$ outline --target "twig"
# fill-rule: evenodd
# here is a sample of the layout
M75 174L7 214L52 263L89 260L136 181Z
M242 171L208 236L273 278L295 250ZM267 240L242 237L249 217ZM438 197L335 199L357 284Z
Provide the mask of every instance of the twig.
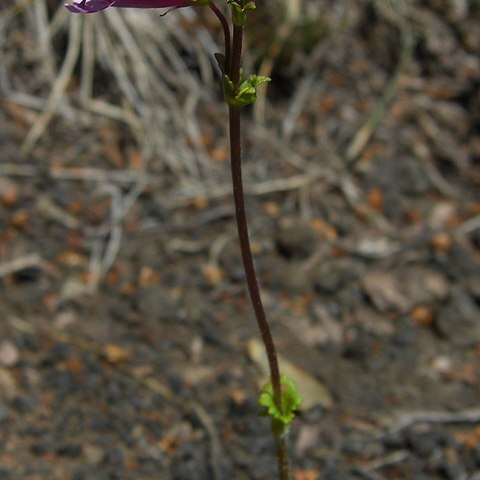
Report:
M314 84L319 72L319 65L324 56L325 52L332 46L328 43L323 41L318 43L311 55L304 63L304 73L296 90L293 94L292 99L285 114L281 129L285 145L294 133L296 122L301 113L304 106L309 100ZM323 82L316 86L317 95L321 94L321 90L325 88L325 84Z
M75 229L80 227L80 221L75 217L54 203L48 195L41 195L37 202L36 206L38 210L42 213L48 218L52 219L60 223L66 227L71 229Z
M211 480L219 480L222 478L220 464L220 460L222 456L222 449L218 434L213 421L211 417L200 403L194 401L191 405L198 418L203 425L208 434L210 441L210 461L212 469L213 479Z
M114 171L88 167L75 167L71 168L57 167L53 167L45 173L51 178L55 180L77 181L80 180L95 183L120 183L118 184L133 183L140 184L144 186L148 183L144 172L137 170L116 170ZM34 177L39 175L40 169L37 165L27 164L5 163L0 164L0 176L25 177ZM149 177L153 177L150 173Z
M45 0L36 0L33 5L38 35L38 44L41 55L42 65L47 78L51 85L54 85L55 81L56 73L53 61L54 57L51 46L50 39L48 32L48 24L49 26L47 6Z
M366 478L373 480L379 480L385 478L376 472L376 470L379 470L387 466L395 465L404 461L411 456L409 452L404 450L400 450L392 453L381 458L373 460L370 462L365 464L359 465L354 468L354 471L358 473Z
M67 52L62 66L43 111L28 133L21 147L20 151L23 156L27 156L31 151L35 144L46 130L55 112L56 107L60 101L70 79L79 56L80 51L82 18L77 16L71 16L71 25Z
M209 264L216 266L218 266L221 253L226 245L232 240L232 236L228 234L225 234L218 236L212 244L209 250Z
M37 175L39 170L37 166L29 164L4 163L0 165L0 176L25 177L33 177Z
M136 170L122 170L112 171L86 167L78 168L69 168L55 167L49 171L51 178L61 180L80 180L98 183L104 183L109 182L122 183L145 182L145 176L143 172Z
M413 34L409 28L405 27L402 31L402 46L399 60L392 77L387 83L381 97L363 126L358 131L351 142L345 154L345 158L349 166L354 165L359 158L361 153L364 149L378 126L385 113L388 106L394 97L398 84L398 80L411 54L414 44L414 39Z
M344 172L339 178L338 186L347 202L349 204L353 211L357 212L361 209L361 212L374 226L387 235L395 235L395 228L384 216L377 212L365 202L361 201L361 195L350 174Z
M25 256L8 261L0 263L0 278L10 275L16 272L21 271L25 269L33 267L37 267L42 264L42 259L40 255L36 253L34 253Z
M98 229L99 234L93 245L89 264L90 276L90 291L95 291L99 282L105 273L110 269L114 262L120 249L123 231L122 226L123 219L144 188L144 183L140 181L132 187L130 191L123 197L120 188L113 184L105 184L101 186L100 193L106 193L111 196L110 207L110 217L107 223ZM102 248L105 237L108 237L106 246Z
M448 198L459 198L462 194L457 190L444 178L435 164L433 159L429 153L428 154L422 155L421 158L423 161L424 171L428 179L431 183L441 194Z
M85 18L82 39L82 44L81 73L80 92L79 92L82 103L86 105L92 100L93 80L95 65L95 34L94 23L96 20L96 16L90 16Z
M245 186L245 194L248 196L261 196L279 192L286 192L302 188L312 184L321 179L330 181L330 176L328 172L323 172L319 169L312 169L309 173L294 175L290 177L268 180ZM200 197L211 200L227 197L231 192L227 186L219 186L207 190L202 185L194 188L189 188L187 192L176 191L177 195L170 196L165 199L165 205L169 208L178 208L190 204L192 200Z
M160 223L150 219L143 222L137 232L133 233L136 235L146 235L155 234L172 233L197 229L223 219L232 217L234 214L234 209L227 205L220 205L220 206L212 208L208 210L202 211L195 215L189 221L180 223L181 222Z
M476 230L480 229L480 215L474 216L476 217L471 218L460 225L457 230L459 234L468 234L472 233Z
M393 428L389 429L389 433L397 433L410 427L415 424L420 423L441 424L476 423L480 423L480 408L472 408L453 413L445 412L433 412L423 411L404 414L400 417L400 420Z
M97 99L92 99L84 102L84 108L93 113L95 113L114 120L120 121L130 126L136 138L139 143L143 140L144 136L141 119L129 108L122 108Z
M385 477L377 472L373 471L369 471L361 468L362 467L356 467L352 470L366 480L386 480Z
M301 8L299 0L285 0L286 17L282 23L275 29L275 37L273 41L270 45L259 69L258 74L264 76L269 77L272 71L276 61L283 48L294 30L300 17ZM256 123L262 124L265 120L266 96L266 89L261 89L258 94L258 97L253 107L254 111L254 118Z
M6 50L5 46L7 34L7 26L11 23L13 18L31 3L35 0L23 0L20 2L16 2L9 6L6 10L2 11L0 18L0 87L6 91L10 91L12 87L6 66L7 63L5 57Z
M314 70L303 77L300 81L298 88L297 88L286 112L282 124L282 130L284 141L288 142L294 132L297 119L300 115L305 105L308 101L310 97L312 89L315 83L317 76L317 71ZM324 88L323 84L318 88ZM264 94L262 89L262 94Z

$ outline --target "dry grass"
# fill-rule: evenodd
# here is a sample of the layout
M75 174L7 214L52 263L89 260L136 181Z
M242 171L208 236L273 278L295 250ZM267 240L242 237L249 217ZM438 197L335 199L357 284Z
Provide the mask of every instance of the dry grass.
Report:
M0 91L3 98L31 111L29 130L21 146L22 157L27 158L48 136L52 120L59 120L79 136L95 129L99 118L106 117L126 126L142 155L145 173L149 171L149 163L153 160L178 178L174 194L184 201L204 194L223 195L228 170L211 159L212 150L226 150L225 110L220 95L217 69L212 53L222 50L222 38L214 19L206 12L191 8L169 12L165 19L153 11L111 9L102 15L73 16L57 0L15 0L10 6L0 9ZM278 93L270 102L264 89L255 107L249 129L250 146L257 158L274 148L276 156L292 164L299 174L308 174L309 166L289 148L305 108L315 102L324 86L321 75L329 65L342 63L349 31L356 23L368 1L355 2L342 0L333 5L327 0L278 0L278 7L271 11L266 3L258 2L258 12L253 15L245 61L246 71L255 68L265 75L289 75L290 89L280 102ZM391 15L392 10L382 5L379 11ZM266 162L276 175L278 164L271 167ZM397 4L407 5L407 0Z

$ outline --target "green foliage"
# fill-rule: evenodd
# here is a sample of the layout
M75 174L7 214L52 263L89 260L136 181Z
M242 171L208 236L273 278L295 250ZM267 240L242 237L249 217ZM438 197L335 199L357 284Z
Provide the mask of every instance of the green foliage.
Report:
M265 407L265 414L280 422L285 425L289 424L294 417L295 411L299 406L301 402L301 398L298 393L294 382L286 376L282 374L281 377L281 410L276 405L274 399L273 388L271 382L267 383L260 393L258 401L261 406Z
M237 26L242 27L245 25L247 12L249 10L255 10L256 6L254 1L249 1L243 6L236 0L229 0L227 2L231 9L233 23Z
M242 107L254 103L257 97L257 89L259 85L269 82L270 78L258 75L252 74L246 80L242 81L237 90L234 84L227 75L224 75L224 89L227 102L233 105Z

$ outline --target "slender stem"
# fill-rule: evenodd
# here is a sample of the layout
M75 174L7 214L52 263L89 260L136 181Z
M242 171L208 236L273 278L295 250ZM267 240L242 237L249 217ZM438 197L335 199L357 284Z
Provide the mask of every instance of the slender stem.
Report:
M230 78L234 85L238 86L240 79L241 65L242 57L243 35L243 27L238 26L234 25L233 28L232 59L231 68L229 74Z
M276 351L261 299L259 287L254 266L249 239L247 222L245 209L241 163L240 126L240 107L229 105L231 160L231 170L237 227L243 264L245 272L249 294L256 317L261 336L266 349L269 365L275 404L281 410L280 383L280 378Z
M227 20L225 16L222 12L216 5L214 2L210 2L209 6L212 11L217 17L222 27L224 35L225 49L225 58L224 73L230 74L231 64L231 39L230 28Z
M289 460L287 445L288 426L283 425L275 425L275 420L272 420L272 430L274 438L276 443L277 461L279 476L279 480L291 480Z
M236 218L240 247L250 298L252 303L263 342L266 349L275 404L281 410L280 377L276 350L262 303L251 251L244 201L244 196L241 163L241 137L240 108L229 104L231 163L231 169ZM279 480L290 480L290 474L285 427L280 428L272 423L272 430L275 438L277 454L279 475Z
M267 355L274 400L276 406L280 411L282 410L280 377L277 354L270 328L262 302L250 244L245 206L242 171L241 126L240 107L229 103L229 124L231 163L231 170L236 220L242 259L250 298L255 314L258 326ZM237 89L241 80L241 70L243 35L243 27L233 25L233 39L230 44L230 32L224 16L211 1L210 6L221 22L225 35L225 55L226 61L225 72ZM278 463L279 480L291 480L287 446L287 427L276 420L272 418L272 432L275 438Z
M281 390L279 369L276 350L263 306L251 251L245 207L242 171L241 132L240 107L230 104L229 109L230 142L231 158L231 170L237 227L242 258L249 293L262 339L266 349L275 404L281 411ZM239 84L243 36L243 27L234 26L232 52L232 65L231 78L235 85Z

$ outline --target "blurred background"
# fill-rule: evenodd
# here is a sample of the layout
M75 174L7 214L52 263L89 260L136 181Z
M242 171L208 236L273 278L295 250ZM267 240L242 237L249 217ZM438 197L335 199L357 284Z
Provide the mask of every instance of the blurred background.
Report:
M221 28L209 9L185 8L169 12L110 9L97 15L74 16L55 0L12 0L0 8L0 479L275 479L275 460L267 421L258 418L256 395L266 369L244 284L234 222L229 171L228 126L214 54L223 51ZM480 3L476 0L270 0L258 3L247 25L244 70L272 77L254 105L243 110L244 169L252 242L268 315L284 362L299 386L305 402L291 430L295 480L338 479L480 479L480 315Z

